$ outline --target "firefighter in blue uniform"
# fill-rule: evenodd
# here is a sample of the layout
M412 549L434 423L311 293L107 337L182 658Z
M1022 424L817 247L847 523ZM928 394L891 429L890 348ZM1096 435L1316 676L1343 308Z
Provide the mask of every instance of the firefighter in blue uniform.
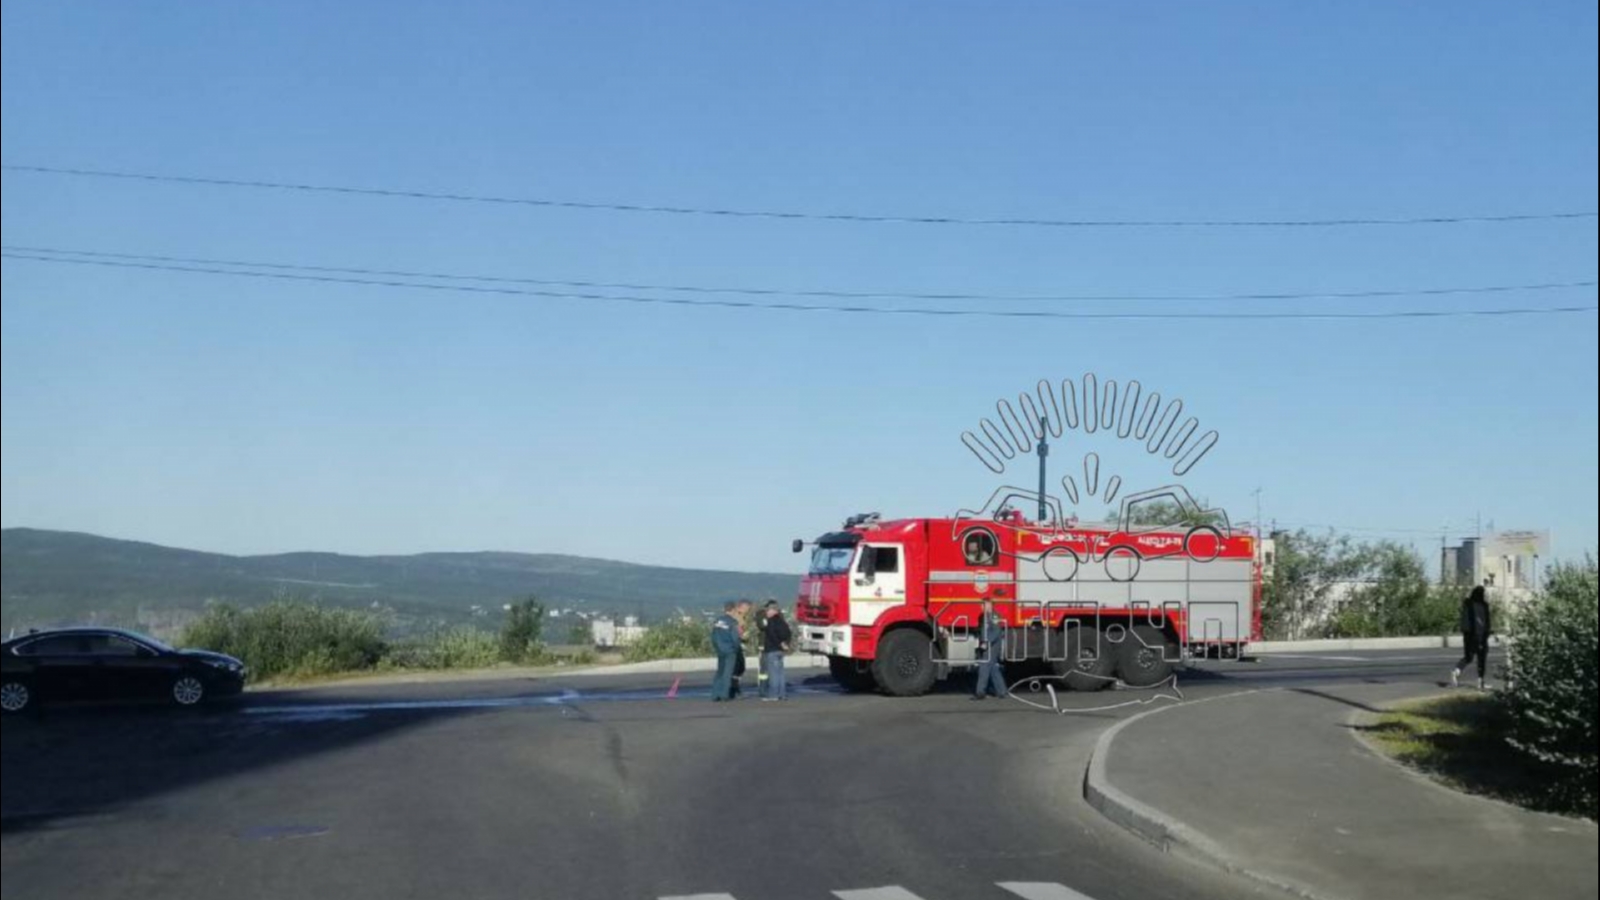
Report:
M730 601L725 606L724 611L712 624L712 645L716 654L717 666L712 688L712 700L719 702L732 699L733 679L737 659L742 656L740 630L736 616L737 602Z
M996 697L1005 698L1008 694L1004 679L1002 663L1005 641L1006 625L1003 619L995 612L992 600L986 597L982 602L982 609L978 631L978 675L973 700L983 700L991 690Z

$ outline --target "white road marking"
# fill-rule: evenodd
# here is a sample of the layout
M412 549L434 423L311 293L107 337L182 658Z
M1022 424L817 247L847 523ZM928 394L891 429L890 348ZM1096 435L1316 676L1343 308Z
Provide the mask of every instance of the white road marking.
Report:
M1054 883L1005 882L996 884L1002 889L1026 900L1093 900L1088 896L1059 884Z
M831 892L840 900L922 900L918 896L899 886L890 886L880 888Z
M738 900L730 894L722 893L715 894L706 894L686 895L660 898L660 900Z

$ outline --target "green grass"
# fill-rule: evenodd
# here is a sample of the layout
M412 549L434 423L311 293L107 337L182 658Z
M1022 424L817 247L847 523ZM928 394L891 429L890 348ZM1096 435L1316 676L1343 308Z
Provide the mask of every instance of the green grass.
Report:
M1383 753L1458 790L1490 797L1535 810L1593 817L1592 810L1572 807L1555 788L1567 773L1518 751L1507 742L1513 723L1511 714L1499 698L1491 694L1472 693L1418 701L1393 708L1360 729Z

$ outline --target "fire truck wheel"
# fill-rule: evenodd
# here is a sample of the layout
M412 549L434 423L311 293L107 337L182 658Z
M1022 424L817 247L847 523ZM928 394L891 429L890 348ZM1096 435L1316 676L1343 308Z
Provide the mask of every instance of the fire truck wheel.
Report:
M1113 656L1114 646L1104 639L1100 631L1091 625L1073 625L1052 633L1056 640L1065 640L1065 650L1059 653L1053 646L1049 655L1057 673L1071 689L1079 691L1097 691L1112 685L1115 661Z
M849 692L867 692L875 689L876 685L870 668L860 665L857 660L845 657L829 656L830 674L839 685Z
M902 628L890 632L879 642L877 654L872 667L872 674L883 692L892 696L917 696L927 693L933 686L937 673L931 640L922 631L912 628Z
M1162 629L1149 625L1136 625L1131 628L1126 638L1116 649L1116 669L1120 679L1131 687L1152 687L1171 677L1178 655L1177 647Z

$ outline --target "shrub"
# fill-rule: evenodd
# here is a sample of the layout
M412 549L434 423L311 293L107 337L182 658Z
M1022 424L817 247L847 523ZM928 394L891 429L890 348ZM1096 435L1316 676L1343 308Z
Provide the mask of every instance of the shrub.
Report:
M476 628L466 627L442 628L415 642L395 647L387 662L396 668L435 669L485 668L496 664L500 657L500 645L496 635Z
M388 651L382 620L365 612L325 608L310 602L281 600L256 608L243 610L227 605L213 606L184 630L182 644L229 654L241 659L249 668L253 679L267 679L284 676L310 676L374 668Z
M624 649L623 654L626 661L633 662L677 658L695 658L713 655L709 625L705 623L675 620L652 627L638 640Z
M536 598L530 597L511 606L500 634L500 657L506 661L521 664L530 664L544 659L546 655L541 641L544 607Z
M1553 764L1566 774L1550 787L1555 804L1594 817L1597 809L1597 707L1600 701L1600 580L1594 558L1580 565L1559 565L1550 574L1544 592L1518 613L1508 659L1505 697L1513 722L1509 740L1516 748L1542 762Z

